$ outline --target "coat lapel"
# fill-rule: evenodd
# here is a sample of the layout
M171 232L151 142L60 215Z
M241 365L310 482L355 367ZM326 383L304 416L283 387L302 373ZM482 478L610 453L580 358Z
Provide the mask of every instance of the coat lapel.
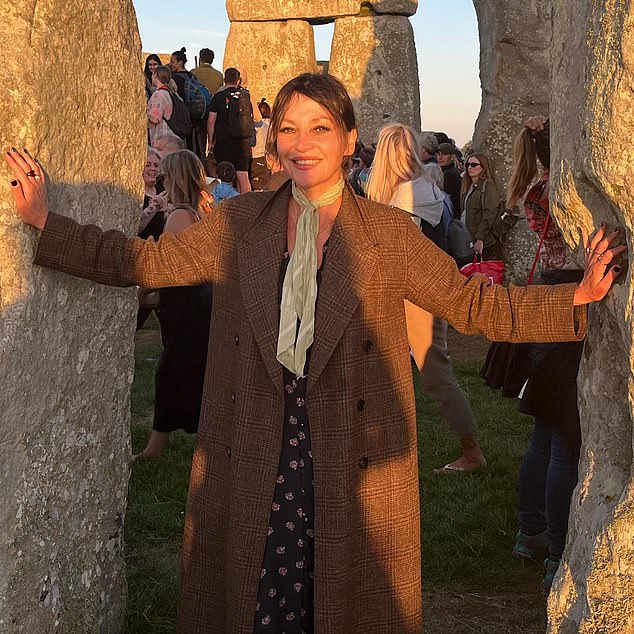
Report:
M361 211L350 189L345 187L342 204L329 241L324 270L318 295L315 320L315 339L312 350L307 385L307 393L311 390L343 335L345 329L371 281L377 263L378 253L378 246L367 233Z
M283 377L282 368L276 358L276 354L279 322L279 280L280 268L286 241L287 215L290 187L286 186L270 199L257 217L252 227L248 229L238 248L238 257L241 292L247 315L263 360L271 379L279 392L283 395Z

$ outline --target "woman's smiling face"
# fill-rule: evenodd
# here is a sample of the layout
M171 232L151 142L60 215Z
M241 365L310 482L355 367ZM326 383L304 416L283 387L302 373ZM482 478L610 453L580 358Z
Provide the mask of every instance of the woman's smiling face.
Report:
M342 176L342 164L344 157L354 154L356 130L349 132L343 131L338 128L331 113L315 101L298 93L293 98L282 119L277 139L277 152L280 163L292 179L305 193L309 199L315 200L338 182Z

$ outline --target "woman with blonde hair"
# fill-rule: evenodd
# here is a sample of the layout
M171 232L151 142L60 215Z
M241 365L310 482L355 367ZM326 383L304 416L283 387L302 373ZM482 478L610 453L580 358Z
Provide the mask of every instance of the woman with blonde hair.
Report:
M465 164L465 171L462 178L461 203L463 219L474 241L474 252L485 260L502 260L502 248L492 232L492 228L498 215L500 198L495 184L490 175L489 159L486 155L479 153L471 154Z
M155 377L155 405L153 427L147 446L135 459L159 456L171 432L181 428L188 433L195 433L198 429L210 323L211 305L211 284L202 284L191 286L169 287L160 289L160 301L156 312L160 323L163 346ZM165 221L164 233L176 233L203 219L200 208L206 181L202 163L195 154L188 150L181 150L163 157L159 167L164 175L165 190L168 199L174 208Z
M444 226L442 220L444 204L444 192L430 177L428 168L420 159L420 137L410 128L396 122L383 128L380 133L368 187L367 197L372 200L398 207L408 213L424 234L439 246L444 247ZM408 338L412 355L420 372L423 386L432 397L452 428L459 438L463 453L459 459L435 471L454 473L470 471L486 466L486 460L477 442L475 421L468 401L456 378L447 354L447 321L432 315L405 300Z

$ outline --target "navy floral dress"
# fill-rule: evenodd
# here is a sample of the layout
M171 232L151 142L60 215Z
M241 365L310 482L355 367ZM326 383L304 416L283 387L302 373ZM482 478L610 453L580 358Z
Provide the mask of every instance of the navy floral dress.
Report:
M285 391L285 409L283 429L283 441L272 505L258 594L254 627L254 634L312 634L314 630L313 596L314 584L314 491L313 466L309 423L305 405L306 389L306 378L299 378L283 367ZM285 251L280 274L279 290L281 299L281 290L290 255ZM317 279L319 285L324 264L326 247ZM310 360L310 350L307 351L306 374Z

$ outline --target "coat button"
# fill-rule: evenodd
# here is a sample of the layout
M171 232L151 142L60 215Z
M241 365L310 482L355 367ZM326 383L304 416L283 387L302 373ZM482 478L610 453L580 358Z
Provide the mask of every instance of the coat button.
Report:
M239 335L236 334L234 339L235 343L235 345L239 345Z
M368 458L364 456L360 458L358 464L360 469L366 469L368 466L368 462L369 464Z
M231 457L231 448L229 447L228 446L226 450L228 457Z
M235 403L236 398L235 393L232 393L231 395L231 399L232 403Z
M359 412L363 412L365 408L365 401L362 399L360 399L357 403L357 409Z
M363 351L368 352L372 350L373 346L373 344L371 340L367 340L363 342L363 347L362 345Z

